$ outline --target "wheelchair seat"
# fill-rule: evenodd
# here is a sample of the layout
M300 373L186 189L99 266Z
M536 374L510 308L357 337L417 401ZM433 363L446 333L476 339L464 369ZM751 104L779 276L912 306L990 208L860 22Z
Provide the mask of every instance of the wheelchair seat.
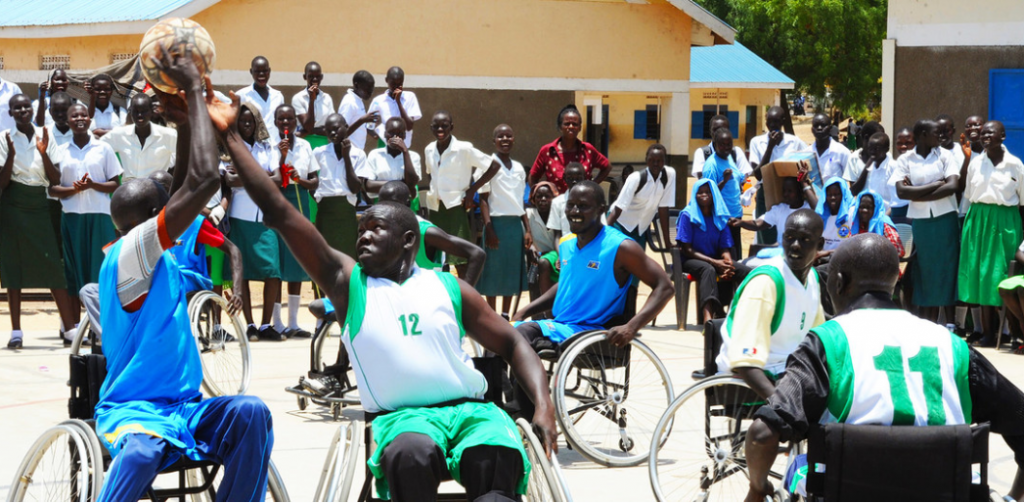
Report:
M810 501L988 501L990 497L987 478L989 424L946 426L903 426L849 425L832 423L813 428L808 439L808 468L807 489ZM980 484L972 483L972 464L980 464Z

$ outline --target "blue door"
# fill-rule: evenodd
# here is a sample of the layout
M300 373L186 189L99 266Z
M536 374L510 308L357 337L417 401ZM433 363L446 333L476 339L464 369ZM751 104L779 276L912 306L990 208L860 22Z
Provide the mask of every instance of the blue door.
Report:
M991 69L990 73L989 92L989 120L999 120L1005 125L1007 137L1004 144L1009 151L1018 156L1024 155L1024 69Z

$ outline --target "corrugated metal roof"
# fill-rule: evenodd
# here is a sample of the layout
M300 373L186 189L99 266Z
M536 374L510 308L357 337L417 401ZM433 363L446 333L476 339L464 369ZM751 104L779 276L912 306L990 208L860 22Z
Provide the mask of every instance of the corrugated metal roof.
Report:
M743 83L782 84L795 85L794 81L750 50L738 42L731 45L719 45L707 47L692 47L691 52L691 66L690 83Z
M4 0L0 0L0 27L50 26L76 24L100 23L153 20L190 3L194 0Z

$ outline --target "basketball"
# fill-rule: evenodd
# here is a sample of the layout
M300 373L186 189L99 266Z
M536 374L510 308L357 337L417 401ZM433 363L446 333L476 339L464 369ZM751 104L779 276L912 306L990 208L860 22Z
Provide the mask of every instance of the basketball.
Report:
M160 21L148 30L145 34L140 45L139 60L145 79L154 87L166 93L176 93L177 89L173 82L154 65L151 58L160 60L160 44L173 54L187 47L191 48L194 61L201 74L206 75L211 71L215 58L215 46L207 31L200 25L194 21L184 18L171 18Z

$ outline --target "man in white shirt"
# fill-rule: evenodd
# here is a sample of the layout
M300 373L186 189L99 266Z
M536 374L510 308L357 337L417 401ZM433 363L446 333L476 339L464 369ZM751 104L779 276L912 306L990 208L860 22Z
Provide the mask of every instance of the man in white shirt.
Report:
M424 151L426 171L423 181L430 187L427 197L427 205L431 212L430 220L446 233L473 242L466 205L472 202L477 191L491 180L501 167L500 162L475 148L472 143L458 140L452 135L454 124L450 114L445 111L437 111L431 120L431 130L437 140L428 145ZM447 263L458 265L466 262L459 257L450 256Z
M261 116L271 138L279 138L279 134L275 125L274 114L279 106L285 104L283 94L268 84L271 73L271 69L268 59L262 56L257 56L251 61L250 74L253 79L253 84L235 92L241 102L248 102L253 104L260 110Z
M752 139L749 146L749 161L754 170L753 174L759 179L761 178L760 172L757 168L783 157L789 153L809 150L809 146L797 137L782 131L783 121L787 112L781 107L773 105L766 114L766 122L767 132ZM778 241L774 228L758 232L759 242L764 243L774 243ZM764 214L766 210L763 190L759 190L756 197L755 216Z
M667 240L670 234L668 209L675 206L675 186L676 173L674 169L665 165L667 150L662 144L654 144L649 147L646 154L647 167L644 171L631 173L623 185L618 198L613 204L608 220L608 224L616 227L635 240L646 249L650 224L657 213L660 222L662 239Z
M110 131L126 123L126 111L111 100L114 89L113 78L106 74L98 74L91 79L87 90L90 94L90 112L92 121L90 127L92 132L97 138L101 138Z
M138 178L146 178L155 171L168 170L174 166L176 156L177 130L157 125L152 123L152 100L147 94L139 93L131 100L131 116L133 124L115 128L101 139L110 145L119 156L124 171L123 181Z
M815 138L813 150L818 162L819 173L823 182L835 177L841 177L850 158L850 150L833 139L830 134L831 122L828 116L824 114L817 114L813 117L811 131Z
M15 128L15 121L13 117L10 113L10 100L15 96L22 93L20 87L16 84L10 81L0 78L0 133Z
M380 120L380 111L367 112L363 101L371 99L375 84L374 76L366 70L360 70L353 75L352 82L352 88L348 89L339 106L338 111L348 125L348 138L354 147L366 152L367 132L372 131Z
M306 82L306 88L293 96L291 103L297 115L301 131L306 135L324 135L324 125L326 117L334 112L334 104L331 96L321 89L323 74L321 67L318 62L312 61L305 65L303 78ZM309 107L312 100L313 106Z
M34 124L40 127L53 125L53 119L49 111L50 102L52 96L59 92L66 92L70 84L70 81L64 69L57 69L52 71L48 81L44 81L39 86L39 98L32 103L33 108Z
M416 193L422 171L420 155L408 149L404 139L406 132L403 120L397 117L393 117L385 123L385 138L387 146L373 150L368 154L365 169L356 173L371 199L377 198L378 193L385 183L392 180L403 180L409 188L411 193ZM418 202L414 199L414 210L418 211Z
M693 161L691 169L691 176L697 178L702 178L703 167L707 159L714 154L713 142L694 152ZM751 173L752 168L741 147L733 146L733 156L739 170L747 174ZM715 131L722 127L728 128L731 126L726 115L714 115L709 124L710 133L713 137Z
M373 99L370 105L369 112L378 112L381 120L375 130L376 135L383 139L385 135L384 124L392 117L400 117L404 123L406 130L404 141L407 147L411 147L412 143L414 122L423 117L417 98L413 92L404 90L404 72L400 67L394 66L389 69L386 75L387 91Z

